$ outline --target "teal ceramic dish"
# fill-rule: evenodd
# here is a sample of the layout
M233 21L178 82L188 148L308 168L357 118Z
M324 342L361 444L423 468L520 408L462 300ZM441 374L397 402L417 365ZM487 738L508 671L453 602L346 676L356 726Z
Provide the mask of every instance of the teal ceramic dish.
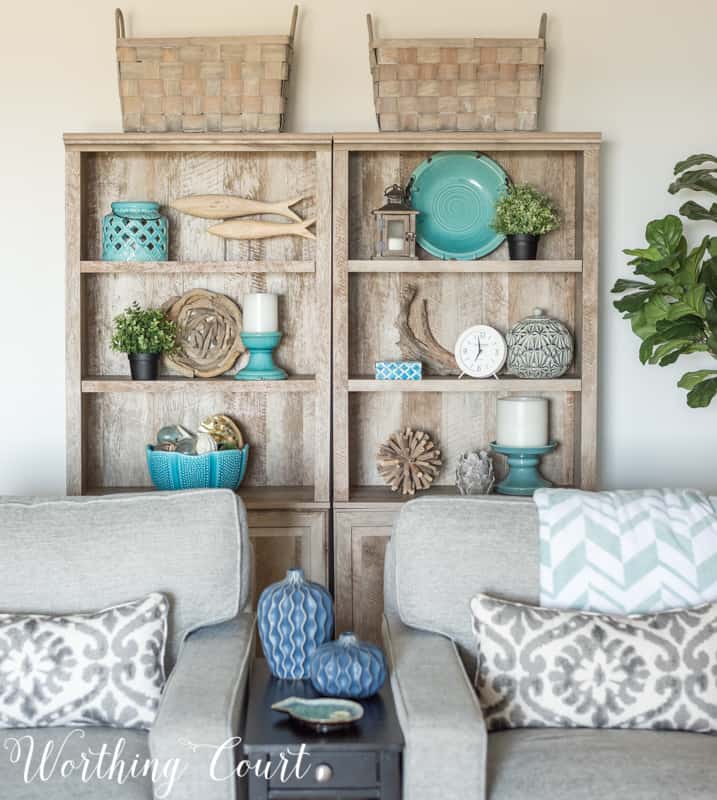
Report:
M409 185L410 203L419 213L416 223L416 239L419 246L435 257L443 259L470 260L481 258L496 249L505 239L504 235L496 233L491 226L496 202L505 191L510 180L504 170L494 160L474 151L448 152L437 153L425 160L414 170Z
M285 713L298 722L321 732L326 732L335 728L353 724L362 718L364 713L363 707L356 701L332 698L324 698L310 699L292 696L271 705L272 710Z
M150 445L146 446L147 465L152 482L158 490L179 490L201 488L225 488L236 490L245 476L248 458L249 446L245 445L241 450L222 450L199 455L191 455L175 452L156 450Z

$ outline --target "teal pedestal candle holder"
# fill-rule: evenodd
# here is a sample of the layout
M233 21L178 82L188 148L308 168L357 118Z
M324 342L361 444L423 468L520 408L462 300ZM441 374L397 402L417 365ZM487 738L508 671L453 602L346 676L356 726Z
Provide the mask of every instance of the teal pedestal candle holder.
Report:
M235 375L236 380L284 380L288 377L287 372L275 365L273 359L273 351L278 345L282 336L281 332L276 331L265 333L253 333L241 332L241 339L250 354L250 358L246 367Z
M557 443L553 442L541 447L515 447L505 446L492 442L491 447L494 451L507 457L508 465L508 474L496 487L495 491L501 494L523 496L531 496L536 489L553 486L551 482L541 476L538 470L541 457L555 450Z

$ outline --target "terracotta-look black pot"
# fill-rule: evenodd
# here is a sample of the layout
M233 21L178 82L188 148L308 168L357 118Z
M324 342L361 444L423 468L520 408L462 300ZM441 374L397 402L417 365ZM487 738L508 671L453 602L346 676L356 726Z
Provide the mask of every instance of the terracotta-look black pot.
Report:
M130 365L131 375L133 380L156 380L158 376L159 362L159 353L129 353L128 357Z
M510 260L535 260L537 257L537 249L540 236L531 234L511 234L507 236Z

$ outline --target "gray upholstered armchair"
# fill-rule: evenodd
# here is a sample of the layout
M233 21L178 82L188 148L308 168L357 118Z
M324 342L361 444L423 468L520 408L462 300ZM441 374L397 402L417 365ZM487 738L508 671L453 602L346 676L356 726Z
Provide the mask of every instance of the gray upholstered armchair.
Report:
M69 728L0 730L0 796L5 800L144 800L166 795L170 800L234 800L240 790L235 780L211 780L209 763L217 747L240 732L247 679L253 655L255 618L250 609L251 559L244 505L230 491L202 490L189 492L88 498L44 499L4 498L0 504L0 611L67 613L99 609L159 591L171 599L166 662L169 675L156 720L150 732L99 727L83 727L81 735L66 740ZM24 779L25 759L14 765L2 741L32 733L35 750L34 773L46 744L54 743L52 758L79 760L82 753L106 744L111 752L120 736L126 741L122 756L128 766L135 754L142 763L150 757L165 765L170 759L181 759L182 775L167 795L168 781L154 789L149 776L130 777L124 783L108 779L83 782L79 772L64 778L56 769L48 781ZM215 775L230 776L239 751L226 749L215 766Z
M539 550L537 516L532 500L489 498L420 499L404 505L395 527L386 559L384 634L394 696L405 739L403 800L588 800L629 797L633 800L672 800L679 797L702 800L715 798L715 737L704 734L666 731L563 729L540 728L487 733L472 682L475 668L475 651L468 600L478 591L537 605L539 597Z

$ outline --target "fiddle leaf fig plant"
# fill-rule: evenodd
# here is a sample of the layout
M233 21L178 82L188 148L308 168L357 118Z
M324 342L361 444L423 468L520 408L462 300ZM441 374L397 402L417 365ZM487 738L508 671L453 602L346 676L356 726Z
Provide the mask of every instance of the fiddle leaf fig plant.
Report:
M717 237L705 236L697 246L689 249L680 217L669 215L648 223L645 235L647 247L624 250L632 259L628 262L638 280L619 278L611 291L625 295L613 304L630 321L633 331L642 341L639 352L641 363L666 366L675 362L682 356L705 351L717 360ZM717 195L717 158L701 153L678 163L675 168L676 180L668 187L671 194L686 189L709 192ZM690 407L707 407L717 393L717 368L687 372L677 384L688 391L687 402ZM681 207L680 213L688 219L717 221L717 202L708 209L690 200ZM706 163L715 165L698 169L691 168Z

